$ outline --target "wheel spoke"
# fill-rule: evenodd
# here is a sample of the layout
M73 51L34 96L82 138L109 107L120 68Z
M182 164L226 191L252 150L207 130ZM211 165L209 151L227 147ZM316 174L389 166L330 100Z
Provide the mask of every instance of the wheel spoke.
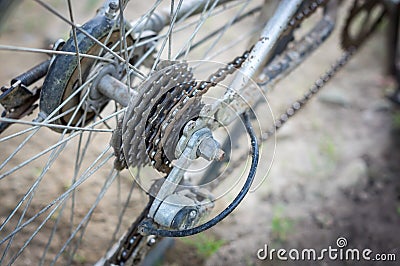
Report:
M214 58L228 50L238 45L238 44L247 40L252 36L253 36L259 32L259 29L254 29L243 35L232 42L226 45L225 45L213 53L208 55L207 56L202 59L204 60L210 60Z
M191 35L188 39L183 45L181 49L178 53L179 54L183 51L185 51L185 55L184 58L186 58L190 51L193 40L203 25L207 18L209 18L212 13L218 2L219 1L214 1L212 5L208 11L207 8L209 4L210 1L207 1L206 5L205 5L200 17L200 18L194 30Z
M27 202L24 210L18 223L17 228L24 217L27 210L33 198L34 194L36 190L39 186L46 173L47 173L51 166L58 157L60 154L64 149L67 143L66 141L61 142L61 141L59 141L60 145L58 145L54 148L41 173L34 183L21 200L14 209L12 213L8 216L5 222L1 225L0 230L0 232L7 223L13 216L22 205L28 197L29 196L30 196L29 200ZM64 140L63 139L66 133L66 129L60 138L60 140ZM82 132L78 132L78 134L82 134ZM30 162L30 159L25 162Z
M64 138L55 144L40 152L30 158L30 159L23 162L17 166L11 169L5 173L1 175L0 176L0 180L11 174L33 161L42 156L50 151L67 142L79 135L82 132L77 132L70 134L68 137ZM122 109L117 112L110 115L92 124L90 127L93 127L104 122L125 111L125 109ZM19 146L24 146L26 143L30 138L28 137L25 141L24 139L23 145L18 146L18 150L20 150ZM14 156L16 152L13 152L12 156L11 157L7 159L9 160ZM38 132L36 130L34 133Z
M82 33L101 47L105 50L110 53L117 59L121 62L124 63L127 61L125 60L115 52L109 48L90 34L86 31L80 27L68 20L52 7L46 3L45 3L41 0L33 0L38 3L46 9L67 23L74 28ZM137 69L133 66L128 63L132 71L134 71L137 76L142 79L146 79L146 75L144 75L141 71Z
M70 186L66 191L39 211L32 217L30 218L24 223L7 235L4 239L0 241L0 245L1 245L32 222L55 205L63 201L79 186L108 162L114 155L111 153L101 161L100 161L109 151L111 147L109 145L94 161L86 170L75 183ZM9 219L7 218L0 229L0 231L2 230L4 225Z
M50 219L54 213L58 208L68 197L74 190L91 176L99 169L107 163L113 156L113 154L110 154L102 161L96 166L96 165L105 154L109 151L110 147L108 146L97 158L86 171L82 174L81 178L78 179L76 183L72 185L69 189L52 202L42 209L32 217L25 222L8 235L0 242L0 246L1 245L28 225L32 223L36 219L44 213L48 211L51 207L55 206L54 208L38 227L24 244L15 256L11 259L11 263L15 261L17 258L23 251L46 223ZM87 217L88 215L84 216ZM94 209L94 207L91 208Z
M52 55L69 55L76 56L76 53L72 52L62 51L53 50L36 48L24 47L18 46L4 45L0 45L0 51L24 52L36 53L40 53ZM114 62L113 60L98 56L96 56L88 54L81 53L79 57L86 58L94 59L98 60L111 63Z
M49 158L44 168L44 169L40 175L36 180L36 181L27 194L25 194L24 198L28 196L29 194L29 198L25 205L24 209L17 224L15 228L16 229L20 226L25 216L28 209L31 205L35 192L38 188L45 175L50 168L53 163L58 156L65 147L66 143L58 148L58 150L54 150L50 157ZM20 249L20 251L11 259L11 263L13 263L17 257L21 254L24 248L24 247ZM11 243L15 235L13 235L10 239L10 243ZM16 211L20 208L15 208ZM23 202L25 201L21 201L21 205Z
M191 48L192 51L196 48L201 46L204 43L208 41L212 38L217 35L222 36L226 31L227 26L225 23L225 25L219 28L208 34L192 45ZM230 22L229 23L231 26L236 23L241 21L246 18L253 15L261 10L261 9L260 5L248 11L244 14L234 19ZM179 59L185 55L184 51L179 52L174 59L174 60ZM250 32L253 34L261 29L254 29ZM250 36L246 33L245 37L247 38ZM203 56L203 59L207 57L205 56L207 55ZM218 14L221 12L223 11L219 11ZM243 39L243 35L242 38L240 39ZM211 52L211 48L210 51L208 52Z
M23 211L16 226L16 230L19 227L24 218L27 211L30 206L34 196L35 192L39 186L45 175L48 171L61 152L62 152L66 145L66 143L62 144L64 145L61 145L52 151L52 153L46 163L41 173L34 183L28 191L14 209L14 210L11 216L7 217L6 221L10 220L16 212L22 205L25 201L27 202L26 203ZM5 256L9 246L13 240L14 236L12 236L3 255L4 258ZM12 263L14 261L19 254L19 253L12 259ZM5 221L2 225L2 228L6 223ZM29 198L27 201L26 200L29 196ZM62 137L66 134L64 133Z
M11 139L19 136L34 130L39 129L42 127L46 127L50 128L53 127L51 123L71 113L76 109L72 108L48 120L48 122L32 122L37 125L31 127L12 134L3 138L0 139L0 143L3 142L7 141ZM93 131L93 128L92 126L80 127L69 127L65 126L64 128L63 126L59 128L62 129L70 129L71 131L76 130L76 131L80 130L85 131ZM29 122L25 123L26 122L21 122L21 120L16 120L16 121L12 123L19 124L26 124L30 125L33 123ZM108 129L96 129L95 131L104 132L108 132ZM4 121L8 121L6 120L1 120ZM13 120L8 120L11 121L15 121Z
M71 182L72 184L76 182L79 173L88 148L92 138L92 133L91 131L88 135L84 145L82 150L82 146L83 138L84 137L82 133L79 137L75 161L74 172L74 174ZM71 192L71 206L69 223L70 225L70 234L71 234L73 230L74 220L76 195L76 191ZM69 260L72 261L73 255L74 257L75 252L68 252L69 256ZM86 120L86 110L83 117L83 120ZM70 262L67 264L71 264Z
M2 179L9 174L28 164L46 153L60 146L56 144L52 146L54 148L44 150L38 154L27 160L18 166L14 168L10 171L5 174L0 176L0 180ZM30 134L27 139L26 138L22 144L18 146L18 147L3 163L0 167L1 170L9 160L14 157L17 152L23 148L29 139L33 137L33 135L37 133L39 131L37 130L36 130ZM75 109L71 117L70 123L74 120L79 110L81 104L82 106L83 102L83 99L80 104ZM65 130L60 138L60 142L64 140L63 139L66 133L67 133L67 129L63 129ZM88 90L84 98L86 98L89 92Z
M168 42L168 60L171 60L172 46L172 36L174 24L173 18L174 8L174 0L171 0L170 9L170 18L171 18L170 22L170 26L171 30L169 31Z
M93 77L88 79L85 83L78 88L57 108L45 119L43 123L46 123L50 119L63 107L74 97L84 89L95 77ZM33 157L29 159L2 175L0 175L0 180L6 176L14 172L22 167L38 158L51 150L59 146L56 144L49 148L45 150ZM0 166L0 170L22 149L35 134L39 131L40 127L39 127L33 131L12 153ZM72 121L76 115L79 109L75 108L70 121ZM66 129L70 129L71 131L70 125L66 125ZM79 108L83 103L83 99L78 106ZM87 96L88 91L85 96ZM92 127L95 125L93 123ZM69 140L69 136L67 139ZM77 135L72 135L75 136Z
M114 131L111 129L101 129L85 127L69 126L54 124L39 122L33 122L15 119L7 118L0 118L0 122L12 123L19 124L36 126L41 127L53 128L71 130L87 131L92 132L96 132L109 133ZM0 142L4 141L0 138Z
M174 14L172 18L171 19L171 24L166 35L166 36L170 36L171 33L175 22L177 18L181 7L183 2L183 0L180 0L180 1ZM162 41L161 47L157 55L151 71L154 71L157 65L160 60L161 55L166 45L167 39L168 38L164 38L163 43Z
M129 73L129 57L128 50L127 39L124 15L123 14L123 1L119 0L119 14L120 34L120 44L121 42L120 48L121 54L123 50L124 51L125 69L126 73ZM129 75L127 79L127 85L129 90L131 87Z
M225 24L223 29L219 32L217 37L216 38L204 53L203 58L207 56L216 46L220 41L226 32L243 12L249 4L250 3L249 0L247 0L239 10L232 18L229 22Z
M68 246L75 237L80 230L82 230L81 235L78 240L78 243L80 243L84 234L84 231L92 215L94 210L98 205L108 189L111 185L115 179L117 175L117 170L116 172L113 168L112 170L106 179L105 182L94 203L83 219L81 221L73 232L60 250L55 257L51 264L52 265L56 264L55 263ZM76 248L75 251L76 253Z
M78 74L79 82L79 86L83 85L82 78L81 57L80 54L78 42L76 30L76 28L72 26L71 28L72 30L75 48L76 48L76 53L77 59L76 57L77 62ZM73 13L72 8L71 0L67 0L69 14L70 16L70 22L74 25L75 25Z
M120 230L120 229L124 215L125 215L126 211L131 200L132 195L135 187L136 187L136 182L132 182L132 184L127 197L124 204L119 213L118 220L117 224L111 239L107 250L110 250L115 243L116 239L117 241L117 236ZM138 172L138 176L139 174L141 172Z

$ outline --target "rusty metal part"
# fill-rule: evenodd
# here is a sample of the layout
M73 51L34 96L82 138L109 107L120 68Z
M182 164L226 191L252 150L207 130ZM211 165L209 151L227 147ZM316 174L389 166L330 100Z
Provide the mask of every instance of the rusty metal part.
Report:
M192 74L186 63L181 63L164 61L159 64L156 72L147 80L142 83L139 88L137 97L132 97L124 117L122 128L122 148L129 167L134 167L148 164L150 161L147 155L146 142L145 144L146 134L146 125L148 120L152 115L153 108L158 102L163 97L173 88L177 86L178 84L187 83L193 79Z
M353 48L357 48L369 37L371 33L375 31L380 23L388 12L387 6L383 0L354 0L354 2L346 21L343 29L341 33L341 44L343 49L346 50Z
M181 136L182 130L186 123L193 119L196 119L199 115L202 107L201 102L201 96L205 94L209 89L215 86L229 75L235 72L247 58L249 53L247 50L242 56L237 57L231 62L217 70L216 72L209 76L207 80L190 84L181 98L177 99L177 103L170 109L166 118L160 128L156 138L154 147L150 155L158 169L170 169L170 163L172 160L177 158L176 149L179 140Z
M122 151L117 154L125 154L117 160L127 160L127 166L134 167L151 163L157 170L167 173L171 170L170 162L176 158L175 153L175 149L181 135L181 131L185 124L192 119L197 118L201 110L201 96L218 83L239 68L249 55L247 50L243 55L236 58L231 62L210 76L207 81L195 82L193 79L193 75L188 67L187 63L180 63L164 61L160 64L156 72L149 79L139 86L138 96L132 97L125 115L122 127ZM123 163L117 163L117 165L123 165ZM115 134L119 134L118 129Z
M23 103L10 109L4 110L0 117L15 119L19 119L23 117L32 113L38 106L35 102L39 99L40 92L40 88L36 88L31 91L25 88L24 89L14 90L9 93L7 99L7 105L12 101L19 102L24 99ZM11 123L4 122L0 122L0 134L9 127Z
M126 107L128 104L131 97L136 97L137 93L133 90L117 79L110 75L106 75L101 78L101 79L97 85L97 90L105 96L110 99L112 99L121 104L122 106Z
M145 255L149 247L146 242L146 237L142 236L138 231L138 226L147 216L147 214L152 203L152 199L150 199L149 202L142 212L131 225L125 236L121 239L117 249L113 254L103 265L124 265L125 263L128 265L138 265Z
M174 100L174 105L167 111L166 116L162 122L163 122L167 119L172 115L174 116L173 126L169 127L167 134L165 133L166 125L165 123L162 123L158 126L153 139L155 142L150 142L148 147L149 151L148 153L152 162L153 166L158 170L164 172L169 172L172 166L171 166L170 162L177 158L171 153L167 154L166 151L173 151L181 135L183 128L187 122L198 117L202 107L201 100L198 96L194 98L189 98L188 103L185 109L180 112L176 111L174 115L172 110L178 110L174 108L178 102L179 98ZM170 130L171 128L173 132Z
M217 161L221 161L223 160L225 155L224 151L220 149L220 144L213 138L205 138L200 144L197 151L198 155L204 158L209 161L215 160Z
M180 154L176 152L176 149L179 138L176 138L178 133L175 127L180 117L183 117L188 108L193 108L189 105L191 105L190 99L196 98L200 98L211 88L217 85L220 81L224 80L227 76L232 74L238 69L242 66L243 62L247 59L249 55L249 51L245 51L243 55L237 57L232 61L227 64L223 67L219 68L216 72L210 75L206 81L201 81L193 88L191 93L185 97L181 99L169 116L162 128L163 139L159 143L158 149L164 149L166 154L172 158L177 158ZM174 142L167 142L166 139L172 139L167 136L171 135L175 136ZM190 136L186 136L186 141L190 140ZM193 118L188 117L189 120ZM181 128L179 125L177 128ZM173 144L173 146L168 144Z
M193 98L189 98L186 105L180 110L172 117L172 112L168 118L169 124L164 124L164 128L162 128L158 135L160 138L160 146L162 146L162 158L164 162L172 162L172 160L176 159L175 152L175 147L176 147L180 137L181 137L182 131L187 122L197 118L203 106L199 97L195 97ZM161 153L157 153L156 156L159 154ZM158 160L157 156L155 159ZM157 148L160 149L160 147Z
M51 60L49 59L35 66L29 70L15 78L11 80L11 85L9 88L5 87L1 87L0 103L5 109L2 115L4 117L16 119L20 119L24 116L29 115L38 105L34 103L39 99L40 92L40 88L34 88L32 91L27 88L40 79L45 76L48 70ZM11 123L0 122L0 133L2 133Z
M77 56L65 55L57 55L50 67L49 71L43 84L42 91L40 98L40 108L42 116L46 117L54 112L64 101L70 97L79 86L79 75L78 60ZM115 27L115 21L105 16L98 15L81 27L102 43L106 42L107 46L111 47L116 43L120 41L120 34L119 27ZM70 112L56 120L54 123L64 125L69 125L73 126L80 121L84 124L89 121L106 105L104 104L97 110L92 110L83 104L76 113ZM79 52L96 56L101 54L103 48L80 31L77 35ZM83 83L88 78L94 66L98 63L96 59L84 57L80 61ZM56 115L62 114L69 110L77 109L81 101L81 93L78 93L60 108ZM62 50L69 52L76 52L74 39L72 36L64 45ZM135 42L130 35L126 37L128 47ZM61 132L62 130L54 128L55 131ZM80 120L85 115L85 121Z
M314 1L308 1L311 3L307 3L307 0L304 5L302 5L300 12L297 13L290 21L286 30L285 34L289 33L291 31L295 28L299 26L304 20L312 15L319 8L326 6L326 4L330 1L328 0L318 0Z
M140 234L138 230L138 225L146 219L151 206L155 198L150 197L149 202L141 213L131 225L126 234L122 238L119 243L117 248L109 258L106 262L102 263L105 265L139 265L141 261L147 252L152 244L153 246L155 238L151 238L151 242L147 241L148 239ZM149 195L155 195L162 185L165 179L161 178L154 182L150 188Z
M25 86L29 86L40 79L44 77L47 73L48 69L50 65L51 59L49 59L40 63L24 73L15 78L11 80L11 84L14 84L18 82Z
M330 17L324 16L306 35L299 40L293 41L290 46L285 49L281 54L277 56L268 64L264 68L259 76L258 85L271 87L284 77L287 74L294 69L317 49L331 34L335 26L335 19Z

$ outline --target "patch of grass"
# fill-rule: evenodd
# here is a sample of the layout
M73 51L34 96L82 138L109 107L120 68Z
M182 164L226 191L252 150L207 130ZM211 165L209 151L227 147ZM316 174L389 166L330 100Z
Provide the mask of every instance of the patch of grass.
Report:
M162 258L158 259L155 263L154 266L162 266L163 264L163 259Z
M87 259L85 258L86 257L80 254L75 254L73 258L73 260L74 262L79 264L83 264L87 262Z
M51 215L50 220L51 220L55 222L56 222L60 214L60 210L59 208Z
M336 146L332 138L327 136L323 139L322 139L320 143L319 148L322 154L326 156L329 160L333 161L333 162L337 160L337 153Z
M395 112L392 117L392 122L394 129L400 129L400 112Z
M283 215L283 207L279 207L274 210L272 219L271 224L271 232L272 236L275 240L279 242L283 242L287 240L288 235L293 229L294 221L291 219Z
M62 189L64 193L65 192L69 189L70 189L71 185L72 186L71 182L66 180L62 185Z
M225 243L225 241L221 239L216 239L215 237L202 233L191 237L187 237L180 239L186 244L192 246L196 248L196 253L200 256L206 258L210 257L212 255L218 251Z
M396 209L397 214L400 215L400 205L398 205Z
M310 153L309 158L311 163L313 176L318 175L322 176L326 176L330 174L335 168L338 162L339 156L336 145L332 137L328 136L324 136L318 143L318 151L315 153Z
M36 178L38 178L42 173L43 169L39 167L34 167L32 170L32 175Z

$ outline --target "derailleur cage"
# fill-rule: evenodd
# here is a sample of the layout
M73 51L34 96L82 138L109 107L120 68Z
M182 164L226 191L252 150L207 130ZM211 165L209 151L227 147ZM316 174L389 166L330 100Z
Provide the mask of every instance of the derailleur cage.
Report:
M182 230L192 228L204 217L209 213L214 206L213 198L210 192L204 189L193 188L191 189L184 188L168 196L162 201L152 219L160 226L177 230Z

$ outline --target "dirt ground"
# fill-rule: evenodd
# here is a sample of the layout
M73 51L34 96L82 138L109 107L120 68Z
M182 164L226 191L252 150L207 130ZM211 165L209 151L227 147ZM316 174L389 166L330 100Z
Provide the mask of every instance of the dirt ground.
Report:
M385 97L387 90L393 87L393 83L385 74L385 61L384 26L357 54L352 61L294 118L289 121L277 135L274 162L269 172L267 163L260 168L259 179L268 173L266 180L254 192L249 194L237 209L225 220L202 235L175 240L163 256L154 256L152 263L160 265L310 265L308 261L261 260L256 256L258 251L268 245L269 249L313 249L320 250L330 247L337 248L337 238L345 237L348 248L371 249L374 253L395 254L398 262L400 259L400 108L391 104ZM324 69L336 60L340 54L336 32L330 41L288 79L279 84L267 97L276 116L306 90ZM98 250L103 250L109 243L103 239L112 233L115 220L117 198L126 196L126 189L121 193L120 188L130 188L132 181L126 173L107 191L107 197L95 211L85 244L89 250L74 261L75 265L91 265L98 257ZM1 222L33 181L41 161L34 165L22 173L23 178L0 183L1 213ZM39 34L18 35L18 29L35 26L30 24L32 14L28 14L15 28L5 29L7 36L1 38L2 43L29 43L33 46L43 46L55 31L64 36L69 33L59 30L63 25L58 22L50 25L50 29ZM62 192L68 185L64 177L72 170L67 166L73 162L68 153L74 150L67 148L61 166L49 173L55 177L50 179L38 194L39 201L49 202ZM96 193L103 183L101 179L91 179L78 191L82 204L78 209L79 218L83 217L90 202L96 198ZM37 55L20 55L0 69L2 82L13 77L21 62L32 63L44 58ZM45 227L43 235L27 252L19 262L22 266L37 261L36 250L42 249L45 244L45 237L51 230ZM49 132L47 138L36 138L32 151L43 149L49 139L57 139L57 135ZM324 259L311 264L326 265L354 265L354 261ZM135 202L143 199L142 195L135 195L128 207L128 212L137 213L140 208ZM67 224L57 231L57 244L61 244L68 232ZM89 5L76 19L82 21L91 16ZM97 154L110 138L99 136L98 140L103 146L93 148ZM4 154L12 151L13 147L2 145L1 149ZM4 62L11 57L2 52L0 61ZM273 143L267 143L264 147L268 152L272 151ZM380 264L375 261L363 261L361 265ZM124 217L123 226L129 226L129 217ZM39 202L30 211L37 211L40 206Z

